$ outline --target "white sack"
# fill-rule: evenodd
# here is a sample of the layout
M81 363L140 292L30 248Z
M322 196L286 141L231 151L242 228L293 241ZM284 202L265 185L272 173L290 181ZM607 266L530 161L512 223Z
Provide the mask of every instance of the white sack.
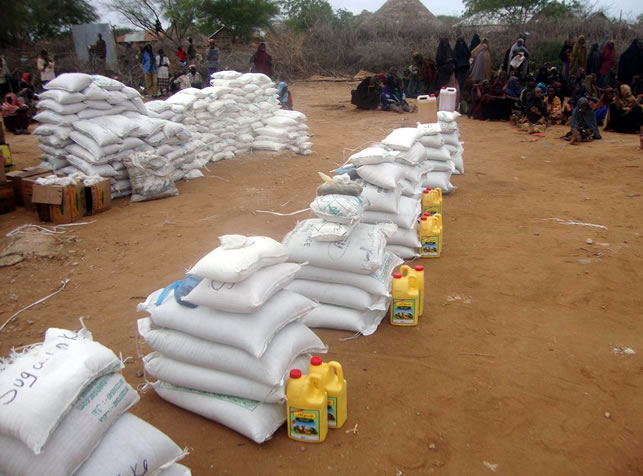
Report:
M329 194L327 195L317 196L310 205L311 211L318 217L330 222L351 225L359 221L364 210L365 202L361 197L335 194Z
M286 288L322 304L330 304L345 307L362 311L369 310L386 310L388 303L387 299L383 296L376 296L370 294L358 287L345 284L340 284L333 282L324 282L300 279L296 279Z
M407 172L401 164L393 163L381 163L374 165L365 165L357 168L357 174L364 180L376 186L387 189L395 189L402 178L406 177Z
M54 430L61 421L83 389L95 378L120 370L122 364L113 352L99 343L93 341L91 333L84 328L77 333L69 330L51 328L46 331L44 342L34 346L26 352L12 356L8 362L3 362L0 372L0 433L17 439L38 455Z
M150 318L138 319L138 331L148 345L156 351L176 360L241 376L271 386L282 384L287 370L299 355L311 353L326 353L327 349L318 336L299 321L289 324L276 334L265 352L259 359L236 347L210 342L197 337L169 329L154 326Z
M203 305L217 310L240 313L250 313L255 311L277 292L289 284L294 278L295 274L301 267L294 263L281 263L262 268L246 279L237 283L227 283L204 279L182 300L197 305Z
M287 247L290 261L302 263L307 262L313 265L363 274L369 274L378 269L382 265L383 249L386 243L386 237L383 231L376 226L368 225L360 223L346 240L339 242L322 242L314 240L311 235L315 229L319 227L321 220L317 219L310 219L299 222L294 229L284 237L283 243Z
M161 470L165 469L184 457L187 453L179 447L166 435L151 425L130 413L126 413L120 417L106 433L102 442L89 458L73 476L122 475L155 475Z
M288 250L280 243L268 237L256 236L247 237L240 235L224 235L219 237L221 245L201 259L196 265L189 270L190 274L221 282L236 283L244 280L263 267L285 262L288 258Z
M399 188L389 189L385 189L371 184L367 182L359 181L358 183L363 187L361 196L365 198L367 204L365 210L380 211L392 213L397 213L399 209L399 203L401 194L401 190Z
M387 162L393 162L394 156L386 149L382 147L369 147L350 156L347 162L352 164L358 167L364 165L372 165Z
M376 330L382 320L387 314L387 310L379 311L359 311L343 307L330 305L321 305L304 318L304 323L308 326L314 328L324 328L344 330L354 332L358 332L366 336L373 334Z
M8 436L0 435L0 472L13 476L30 476L34 475L63 476L71 475L89 456L102 439L103 435L120 416L140 399L137 393L118 372L95 379L85 388L54 432L40 454L36 456L21 442Z
M271 438L273 433L286 421L286 410L284 404L270 404L223 395L202 392L174 386L164 382L158 381L151 385L160 397L171 403L228 427L257 443L262 443Z
M390 147L395 150L408 151L420 136L421 132L416 128L398 128L389 134L382 142L385 145Z
M244 315L213 310L204 306L190 308L180 305L174 297L174 292L170 291L160 305L155 304L163 291L162 289L151 294L144 303L138 306L137 310L149 312L155 325L179 331L210 341L243 349L258 359L262 356L275 334L292 322L296 321L315 307L315 303L300 295L282 289L256 312Z
M45 89L50 90L61 90L69 92L80 92L92 83L92 77L83 73L66 73L58 76L45 85Z
M380 223L393 223L404 228L412 228L421 214L421 201L416 199L403 196L400 199L399 210L397 214L373 211L364 211L363 222L375 224Z
M406 260L415 258L419 256L416 248L410 248L405 246L395 245L390 245L385 248L389 251L395 254L401 258Z
M345 240L349 237L356 225L357 224L349 225L325 221L322 220L320 224L313 229L310 236L316 241L327 242L336 242Z

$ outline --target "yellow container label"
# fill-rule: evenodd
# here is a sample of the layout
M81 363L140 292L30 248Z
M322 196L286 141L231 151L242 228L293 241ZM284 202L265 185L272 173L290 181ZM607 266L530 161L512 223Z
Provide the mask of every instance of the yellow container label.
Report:
M291 437L292 438L304 441L320 441L320 415L318 410L311 410L301 409L293 407L289 407L289 419L288 423Z
M391 306L392 306L391 313L391 323L401 325L413 325L417 324L417 312L415 300L409 299L393 299Z
M328 410L328 426L334 428L336 427L337 423L337 397L328 397L328 404L327 402Z
M441 206L425 206L423 209L423 213L430 214L428 215L432 216L436 214L441 214Z
M439 249L440 241L440 236L421 236L420 239L421 245L419 253L422 257L439 257L440 255Z

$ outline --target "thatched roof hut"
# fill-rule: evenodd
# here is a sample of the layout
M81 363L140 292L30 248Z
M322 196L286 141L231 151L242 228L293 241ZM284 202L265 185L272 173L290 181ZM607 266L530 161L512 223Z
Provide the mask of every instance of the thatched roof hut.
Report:
M441 30L445 28L444 24L438 20L420 0L388 0L381 8L371 15L360 25L360 29L369 33L380 34L392 33L399 34L415 32L428 29Z

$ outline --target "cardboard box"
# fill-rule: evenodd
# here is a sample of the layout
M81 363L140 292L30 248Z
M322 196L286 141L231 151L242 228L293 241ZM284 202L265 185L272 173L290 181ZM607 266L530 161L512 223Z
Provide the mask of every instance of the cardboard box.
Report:
M30 167L19 170L11 171L6 174L7 178L13 183L16 200L16 204L20 206L24 205L22 190L22 182L25 178L49 174L53 173L50 170L38 167Z
M36 206L34 204L32 200L33 187L36 183L36 180L40 177L45 177L51 175L52 173L50 170L45 173L39 174L31 176L27 178L23 178L21 182L21 199L23 203L23 207L27 210L36 210Z
M16 210L16 205L15 196L12 183L7 181L0 183L0 214L8 213Z
M85 188L82 183L67 186L55 185L42 185L35 183L33 186L33 192L32 199L37 208L39 217L43 221L48 221L55 224L70 223L83 217L86 213L86 201Z
M111 195L111 182L109 178L107 178L94 185L85 188L86 203L87 215L94 215L110 209L112 204Z

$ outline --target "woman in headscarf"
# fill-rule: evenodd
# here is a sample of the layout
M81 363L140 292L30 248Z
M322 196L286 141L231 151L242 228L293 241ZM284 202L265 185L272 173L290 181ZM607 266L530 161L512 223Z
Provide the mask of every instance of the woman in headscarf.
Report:
M541 87L537 87L527 100L525 111L525 119L522 124L522 130L526 131L531 134L544 132L546 128L545 121L547 111L543 99L543 90Z
M282 81L278 85L278 91L277 93L280 105L282 109L293 110L293 101L292 96L288 88L288 84Z
M33 92L35 92L35 88L32 82L32 74L29 72L24 72L22 75L19 87L19 89L29 89Z
M473 51L480 43L481 41L479 35L476 33L474 33L471 42L469 46L469 51Z
M158 90L161 96L169 95L169 70L170 62L168 57L164 53L164 49L159 49L158 54L156 58L157 72L158 82Z
M570 68L569 70L570 74L576 74L580 68L585 68L587 61L587 48L584 35L579 36L572 49L571 55Z
M468 113L468 117L475 119L483 120L484 118L482 110L483 103L482 102L482 98L490 92L491 88L490 82L486 80L476 83L473 87L470 107Z
M469 59L471 55L470 51L462 37L459 37L456 41L454 50L456 73L456 78L458 82L460 90L464 89L463 88L465 79L466 79L469 68Z
M561 72L561 79L565 82L568 80L570 71L570 62L572 50L573 50L574 42L570 37L564 43L559 54L559 58L563 64L563 68Z
M594 109L594 112L597 124L601 126L604 124L610 106L613 102L615 98L615 92L613 88L607 87L603 92L599 100Z
M547 87L547 96L544 100L547 112L546 117L546 121L548 125L554 125L561 124L564 120L562 112L562 104L560 100L556 95L556 89L552 86Z
M600 56L599 82L599 86L604 88L613 84L614 69L616 64L616 51L613 40L608 40L601 51Z
M491 78L491 59L488 41L485 37L480 44L470 53L473 58L473 64L469 73L474 82L478 82L492 79Z
M455 68L455 62L454 55L448 40L445 38L441 38L436 53L437 77L437 81L436 88L439 89L448 85L454 76Z
M601 55L599 49L599 43L593 43L587 59L586 70L587 75L594 73L598 75L600 71L601 61Z
M606 120L605 130L624 133L639 133L641 125L641 107L636 100L631 91L631 89L628 85L622 84L617 92L616 99L610 105Z
M483 120L501 121L505 121L509 119L510 111L507 106L506 97L503 89L503 85L500 81L496 81L490 90L486 91L482 96L480 100L481 104L482 116Z
M381 73L376 76L370 76L361 81L357 88L351 91L351 103L360 109L371 110L376 110L380 103L380 98L382 91L381 83L383 83L385 79L384 73Z
M13 93L7 93L4 98L1 110L5 128L9 131L17 135L22 134L29 134L28 128L29 122L28 107Z
M572 116L570 131L562 139L569 140L571 144L579 142L587 142L596 139L596 140L601 139L594 114L589 102L586 98L581 98L574 109Z
M266 44L262 42L259 45L257 50L251 58L250 61L253 65L253 72L265 74L270 78L273 74L272 59L271 55L267 53L266 48Z
M528 65L528 60L529 54L523 38L518 38L512 46L510 50L509 57L509 63L511 63L513 59L517 55L522 52L525 59ZM526 67L524 73L528 73L528 67ZM508 74L510 71L510 69L507 69Z
M564 104L563 111L564 116L567 118L571 117L572 114L579 100L583 98L587 99L586 96L587 92L585 87L582 83L578 83L575 88L574 91L566 104Z
M595 103L599 100L600 96L599 90L596 84L596 76L598 76L594 73L592 74L588 74L585 78L583 84L586 90L586 97L591 101Z
M409 68L409 75L407 87L405 89L408 97L416 98L418 95L422 95L426 89L426 85L425 83L426 79L427 67L423 57L419 52L414 52L412 56L413 60L413 64Z
M634 39L628 48L620 57L618 69L618 80L625 84L631 85L632 77L636 75L643 76L643 47L639 39Z
M405 112L415 112L416 110L415 105L412 109L406 100L406 97L403 91L400 87L400 81L397 76L397 72L395 68L391 68L387 77L386 82L380 97L381 109L384 111L392 111L400 113Z

